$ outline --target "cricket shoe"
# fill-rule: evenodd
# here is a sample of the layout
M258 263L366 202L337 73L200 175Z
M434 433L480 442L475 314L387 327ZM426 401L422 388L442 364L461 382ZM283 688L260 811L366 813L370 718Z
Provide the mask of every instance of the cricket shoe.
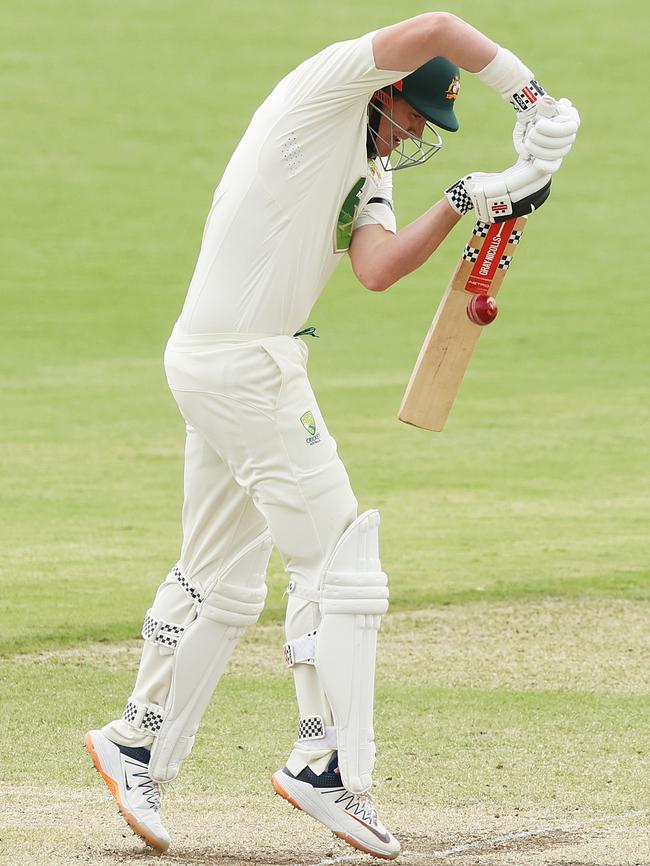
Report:
M171 839L161 820L160 814L161 798L161 786L150 778L148 767L149 753L147 749L118 746L103 735L102 731L94 730L87 733L85 737L85 745L97 769L103 778L116 801L120 812L136 834L142 838L147 845L160 852L164 852L168 849Z
M276 792L295 807L306 812L324 824L338 837L356 849L375 857L390 860L394 859L400 854L400 844L379 820L376 809L369 794L354 794L342 786L335 757L325 773L317 775L307 767L295 777L286 767L272 775L272 784Z

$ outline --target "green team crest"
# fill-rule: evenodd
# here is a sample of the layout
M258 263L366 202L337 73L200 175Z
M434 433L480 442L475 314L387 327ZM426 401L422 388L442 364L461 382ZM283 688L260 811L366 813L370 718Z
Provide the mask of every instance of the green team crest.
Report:
M366 177L360 177L351 188L344 201L338 217L334 241L334 251L337 253L344 252L349 249L351 240L353 223L356 216L359 204L360 193L365 183Z
M312 411L307 411L301 416L300 420L303 426L312 437L316 431L316 426L314 416Z

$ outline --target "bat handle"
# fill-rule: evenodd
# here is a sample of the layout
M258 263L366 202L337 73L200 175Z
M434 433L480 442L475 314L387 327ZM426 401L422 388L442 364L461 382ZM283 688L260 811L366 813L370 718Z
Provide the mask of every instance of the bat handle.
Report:
M541 99L537 108L537 113L543 117L550 118L557 116L559 113L556 102L552 97L545 95Z

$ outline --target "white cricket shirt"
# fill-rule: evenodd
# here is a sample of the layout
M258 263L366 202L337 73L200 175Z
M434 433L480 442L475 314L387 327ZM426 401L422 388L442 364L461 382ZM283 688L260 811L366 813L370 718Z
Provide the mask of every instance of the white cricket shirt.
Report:
M390 206L366 203L374 196L392 201L392 172L385 172L379 161L368 162L366 151L367 109L372 93L409 73L376 69L372 48L372 32L358 39L332 45L306 61L282 80L258 109L232 157L217 188L206 223L199 257L177 328L177 334L292 334L304 324L323 288L347 250L353 229L363 224L377 223L394 232L395 220Z

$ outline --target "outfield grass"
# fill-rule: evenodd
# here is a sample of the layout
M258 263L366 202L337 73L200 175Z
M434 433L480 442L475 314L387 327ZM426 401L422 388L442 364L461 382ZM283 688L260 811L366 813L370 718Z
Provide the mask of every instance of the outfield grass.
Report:
M647 775L647 681L622 694L615 670L628 671L627 649L614 649L617 605L632 605L643 616L650 610L647 343L642 258L646 234L639 166L644 164L649 119L638 108L645 42L638 0L610 4L549 2L536 7L460 2L447 6L522 55L552 93L573 97L583 116L579 142L556 181L550 203L532 219L503 291L498 322L485 332L444 434L409 429L394 419L401 395L435 307L470 229L464 223L426 266L380 297L360 288L344 263L310 318L322 337L310 341L312 381L362 506L382 510L382 559L391 581L392 611L450 610L456 625L478 610L461 643L474 646L502 605L558 604L557 612L595 605L592 627L604 677L587 685L537 676L537 686L521 679L523 660L539 648L534 634L525 639L511 676L492 683L487 668L468 658L452 683L442 665L420 682L390 683L388 663L379 695L379 724L384 744L381 785L394 809L405 789L416 789L430 809L481 803L514 813L522 803L553 816L577 802L584 814L639 808ZM80 731L111 716L128 691L133 671L84 664L84 647L102 641L107 649L139 634L144 609L179 551L183 426L161 370L163 347L184 298L214 186L252 111L284 72L325 44L425 10L426 4L285 2L281 4L123 0L29 0L0 7L2 229L0 252L3 517L0 523L0 639L3 721L0 779L17 784L91 784L91 775L76 747ZM244 668L227 679L205 727L204 744L181 785L201 784L223 797L212 763L228 766L242 711L248 716L251 750L236 752L244 796L258 796L287 741L294 712L289 679L278 671L264 680ZM511 163L511 113L467 74L458 108L463 129L428 166L395 176L398 222L403 226L433 202L448 183L471 170L497 170ZM275 555L264 621L277 644L286 578ZM574 626L558 612L554 640L571 667ZM647 659L648 643L640 636L630 645L637 659ZM35 749L21 760L13 745L27 736ZM62 652L63 656L30 656L14 665L15 653ZM49 737L56 750L49 759L39 750ZM484 685L469 676L476 668L485 671Z
M225 9L211 2L193 4L191 15L178 3L33 3L3 7L5 158L0 170L5 196L2 248L2 381L5 400L2 458L9 506L2 524L4 651L134 634L144 604L178 552L183 429L166 388L160 358L190 275L211 190L251 111L285 69L328 39L341 38L395 18L391 4L332 4L326 18L318 5L293 4ZM394 420L402 389L436 303L468 230L462 225L431 263L380 298L358 288L345 264L313 314L322 339L312 342L311 375L362 505L383 510L384 563L391 574L394 606L402 608L487 596L586 592L648 598L646 327L637 307L643 290L634 252L643 247L643 220L632 220L623 198L643 135L610 145L600 106L614 100L619 116L639 114L620 74L622 45L628 59L641 38L632 14L618 16L615 33L592 11L550 2L531 28L520 11L504 17L505 3L479 9L462 2L452 6L503 42L518 48L554 92L573 95L584 116L580 144L557 179L551 203L533 220L504 292L500 321L483 338L445 434L433 435L406 428ZM426 207L446 182L471 168L496 169L509 161L510 112L468 75L459 109L464 129L428 167L396 177L398 212L402 225ZM281 618L283 577L275 560L267 619Z
M555 657L545 638L543 625L550 611L527 601L493 613L484 603L469 604L466 617L452 610L444 616L398 619L387 632L380 651L377 726L381 750L376 781L380 798L390 809L411 805L416 814L451 806L476 806L488 800L504 811L552 808L557 813L603 814L646 807L650 695L638 693L649 651L632 608L616 610L619 636L611 628L608 637L611 655L617 655L620 677L588 675L591 651L573 645L573 674ZM89 648L0 662L0 700L13 704L5 714L0 739L4 783L96 787L94 772L81 755L81 732L118 713L132 682L139 651L137 642L113 649L95 644ZM268 778L291 747L295 709L291 679L280 658L281 628L261 627L244 642L231 672L225 677L202 726L195 750L175 788L190 793L195 786L216 798L268 799ZM476 642L491 629L491 616L499 618L499 635L492 633L475 654L463 639L444 632L470 626ZM606 608L597 602L581 611L586 623L572 622L587 646L590 620ZM10 747L23 737L30 730L30 740L20 751ZM524 642L517 637L524 620L529 628ZM422 647L422 666L416 669L418 646ZM482 680L473 670L482 664L486 669ZM445 652L450 643L455 649L456 661ZM601 666L607 652L594 657Z

